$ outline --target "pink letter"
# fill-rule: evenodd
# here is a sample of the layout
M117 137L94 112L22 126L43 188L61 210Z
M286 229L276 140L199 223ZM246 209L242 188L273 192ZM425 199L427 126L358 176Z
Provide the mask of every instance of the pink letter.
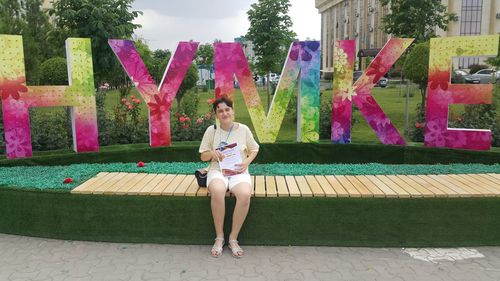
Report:
M175 53L169 62L163 78L158 89L155 84L135 47L133 42L129 40L114 40L110 39L108 42L130 78L141 95L148 105L149 113L149 121L150 145L154 147L161 146L170 146L171 142L170 121L170 108L172 103L196 52L198 46L198 42L180 42Z

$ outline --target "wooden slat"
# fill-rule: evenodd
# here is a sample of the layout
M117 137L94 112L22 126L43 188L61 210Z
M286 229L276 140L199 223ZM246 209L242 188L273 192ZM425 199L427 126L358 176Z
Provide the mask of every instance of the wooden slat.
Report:
M448 178L446 178L440 175L427 175L431 178L446 186L451 189L459 195L457 196L464 197L472 197L472 194L464 190L458 186Z
M305 176L305 180L306 180L311 190L314 197L324 197L325 195L325 193L318 182L314 176L310 175L309 176Z
M500 174L496 173L487 173L487 175L489 175L497 179L498 180L500 180Z
M75 193L88 194L92 193L92 185L97 181L102 178L109 173L107 172L100 172L95 176L86 181L72 190L71 189L71 193Z
M438 187L437 187L430 182L427 181L422 178L421 178L416 175L409 175L405 177L407 177L420 185L424 187L431 192L437 197L447 197L447 194L444 192Z
M475 174L468 174L468 176L474 179L484 183L493 188L497 191L500 191L500 181L498 181L493 178L487 177L487 175Z
M276 184L278 195L280 197L289 197L290 195L288 191L288 190L285 178L284 176L275 176Z
M326 178L325 176L317 175L315 177L317 181L322 189L326 197L337 197L337 194Z
M143 187L139 193L141 195L149 195L160 182L168 176L165 174L157 174L156 176Z
M426 182L440 190L448 197L460 197L461 195L454 190L450 188L446 185L435 179L427 175L419 175L416 177L420 178Z
M265 180L264 176L255 176L255 197L265 197L266 195L266 191Z
M431 191L424 186L420 184L416 181L405 175L397 175L398 178L402 180L407 184L413 188L418 192L424 197L436 197L436 195Z
M496 182L490 181L487 178L481 177L475 174L461 174L460 177L464 177L465 178L470 182L474 182L475 184L479 184L483 186L492 192L496 196L500 196L500 181Z
M385 197L385 195L383 191L377 187L377 185L364 175L355 176L355 178L365 186L371 193L375 197Z
M141 173L134 173L135 176L125 183L117 190L115 190L114 194L119 195L123 195L127 194L128 191L142 180L147 174ZM106 189L105 194L110 191Z
M361 183L356 177L351 175L347 175L346 178L358 191L361 195L361 197L373 197L373 195L366 186Z
M481 176L489 179L490 181L499 182L500 180L496 178L496 177L491 174L481 174Z
M155 195L153 196L161 195L163 191L170 183L175 177L176 175L173 174L169 174L165 177L151 190L150 195Z
M140 194L142 189L152 180L158 175L156 174L147 174L144 178L130 189L127 193L129 195L136 195Z
M395 198L400 196L393 190L388 186L381 180L374 175L366 175L365 177L377 186L383 193L387 198Z
M294 177L292 176L285 176L285 181L286 181L289 192L289 195L292 197L300 197L301 195L300 191L298 187Z
M338 197L349 197L349 193L347 191L338 180L338 179L334 177L336 176L330 175L325 176L325 177L329 183L336 193Z
M350 197L361 197L361 195L360 193L345 176L339 175L335 175L334 177L338 180L348 193Z
M421 193L413 187L408 184L395 175L387 175L386 177L396 183L399 187L403 189L410 194L411 197L423 197L422 193Z
M197 193L199 188L198 183L196 179L196 177L191 183L185 193L185 196L196 196Z
M194 175L187 175L181 183L175 190L173 193L174 196L184 196L187 190L196 179Z
M384 175L377 175L376 178L380 180L382 182L397 194L398 197L403 198L408 198L410 197L410 193L406 191L406 190L402 188L397 184L391 180L391 179Z
M488 189L484 187L486 186L476 183L478 182L471 182L468 180L464 178L457 175L453 175L451 174L447 176L449 176L462 186L472 191L478 192L480 195L484 196L491 197L495 196L494 192L493 192Z
M312 197L313 195L313 194L304 176L295 176L295 179L297 183L297 185L300 191L302 197Z
M105 182L100 183L102 184L94 184L92 192L92 194L104 194L104 190L105 191L113 186L128 174L129 173L122 172L118 173L114 172L108 174L108 180Z
M208 196L208 188L206 187L204 188L199 188L196 194L196 196L200 197L204 197Z
M121 172L122 173L112 173L116 175L115 176L104 184L94 189L93 194L105 194L110 195L112 194L126 183L126 181L131 179L135 176L133 174Z
M274 176L265 176L266 190L267 197L277 197L277 191L276 182Z
M176 175L176 176L168 185L162 192L161 195L172 195L176 188L178 188L186 177L186 175Z
M480 197L483 195L482 192L475 189L464 184L453 177L452 177L449 175L440 175L440 177L444 178L448 181L465 191L465 192L471 196L476 197Z

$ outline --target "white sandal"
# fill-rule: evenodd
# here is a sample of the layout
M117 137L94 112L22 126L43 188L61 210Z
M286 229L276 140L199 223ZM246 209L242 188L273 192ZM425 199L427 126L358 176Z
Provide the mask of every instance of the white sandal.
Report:
M235 258L240 258L244 255L244 251L243 250L239 245L239 244L238 240L229 240L228 243L228 247L232 252L232 256ZM235 246L231 246L231 243L235 243L237 245ZM240 253L239 255L237 254Z
M217 246L214 244L211 250L211 253L212 257L217 258L219 258L222 254L224 243L224 238L222 237L217 237L213 240L218 241L222 241L222 246Z

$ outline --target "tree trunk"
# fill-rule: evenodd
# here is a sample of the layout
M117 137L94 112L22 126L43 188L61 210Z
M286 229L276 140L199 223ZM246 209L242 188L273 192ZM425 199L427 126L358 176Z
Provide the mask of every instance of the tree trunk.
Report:
M421 116L425 116L426 108L426 97L427 85L423 86L421 86L421 103L420 112Z
M270 104L270 94L271 96L270 91L270 72L268 72L267 75L266 84L267 82L267 113L269 112Z

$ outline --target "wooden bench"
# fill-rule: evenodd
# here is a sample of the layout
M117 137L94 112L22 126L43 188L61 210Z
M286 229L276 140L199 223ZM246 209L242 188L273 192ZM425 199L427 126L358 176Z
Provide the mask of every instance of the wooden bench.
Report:
M487 174L460 174L438 175L319 175L293 176L253 176L254 197L364 197L397 198L442 197L500 197L500 174L489 173ZM207 188L199 188L193 175L155 174L112 172L102 172L72 190L72 194L138 195L162 196L209 196Z

